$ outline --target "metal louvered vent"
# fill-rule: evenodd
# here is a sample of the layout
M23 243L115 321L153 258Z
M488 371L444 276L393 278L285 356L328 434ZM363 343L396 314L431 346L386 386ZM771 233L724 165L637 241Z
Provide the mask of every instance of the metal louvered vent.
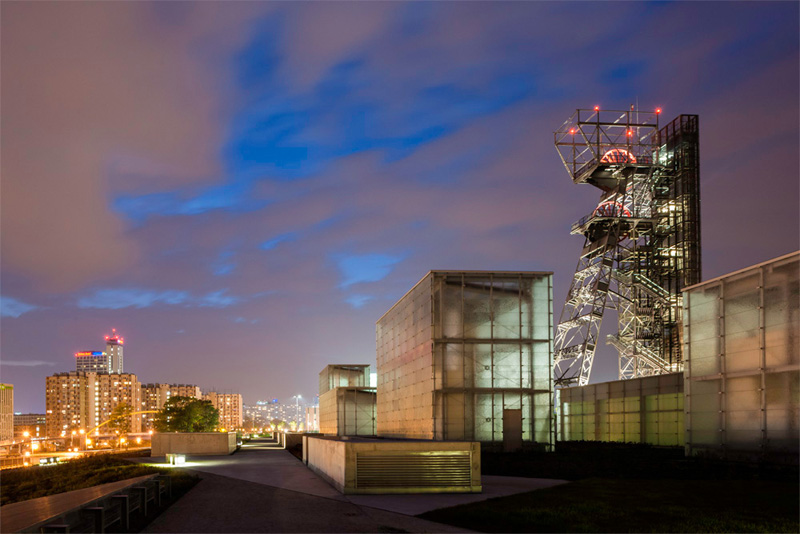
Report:
M469 488L471 484L471 455L469 451L443 451L441 452L407 452L390 454L372 453L358 453L356 460L356 488L364 489L369 488Z

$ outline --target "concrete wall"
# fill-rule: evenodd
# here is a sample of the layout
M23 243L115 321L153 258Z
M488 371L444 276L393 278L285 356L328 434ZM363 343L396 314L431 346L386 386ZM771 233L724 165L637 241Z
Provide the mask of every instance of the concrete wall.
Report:
M307 436L304 454L308 467L321 476L342 493L349 494L428 493L481 493L480 442L407 441L322 438ZM379 480L385 480L384 485L374 481L368 486L362 484L357 467L364 458L380 460L382 474L378 475ZM451 468L429 460L439 460L446 463L455 454L469 462L467 477L455 485L450 478Z
M236 449L236 432L210 432L208 433L154 433L152 436L151 457L163 456L169 453L196 455L223 455L233 453Z
M288 433L284 434L284 441L283 448L287 449L291 448L297 445L302 445L303 440L302 440L304 433L296 432L292 433Z

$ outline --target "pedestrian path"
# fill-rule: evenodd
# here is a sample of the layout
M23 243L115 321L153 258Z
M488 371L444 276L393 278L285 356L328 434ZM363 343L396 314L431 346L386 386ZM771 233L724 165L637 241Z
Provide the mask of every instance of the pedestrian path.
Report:
M413 516L428 511L552 486L566 482L540 479L523 479L512 477L483 477L484 492L479 494L369 495L342 495L288 452L270 441L258 440L247 444L235 455L189 458L186 467L203 478L195 487L151 523L143 532L467 532L463 529L420 519ZM143 463L159 459L140 458Z

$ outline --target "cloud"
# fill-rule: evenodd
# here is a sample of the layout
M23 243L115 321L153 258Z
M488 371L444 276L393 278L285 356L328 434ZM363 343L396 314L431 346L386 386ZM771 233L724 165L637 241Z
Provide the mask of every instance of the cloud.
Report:
M367 254L363 255L342 255L336 261L344 278L338 287L345 288L355 284L369 282L377 282L388 276L396 264L402 261L403 257L383 254Z
M138 244L127 235L125 223L111 210L107 200L114 197L117 190L166 189L191 182L206 181L220 172L216 146L220 145L221 78L215 69L221 56L239 44L241 32L227 31L253 15L248 5L230 12L211 5L181 7L184 23L165 29L149 3L95 5L82 3L38 5L18 3L3 6L2 35L2 63L3 125L2 150L2 251L4 271L20 274L48 291L74 290L91 281L123 272L140 261ZM183 211L197 212L219 204L213 193L182 206ZM201 55L196 48L200 42L213 43Z
M5 317L19 317L24 314L35 310L39 308L38 306L32 305L10 297L2 296L0 299L0 316Z
M136 288L105 288L95 290L92 294L79 298L77 302L78 307L83 308L111 309L138 308L145 308L160 305L174 305L222 308L231 306L242 301L241 298L225 294L225 290L216 291L197 297L192 296L189 292L172 290L160 291Z
M356 294L345 298L345 302L349 303L353 308L358 309L364 306L368 301L374 300L374 296L360 294Z
M260 248L264 250L271 250L277 247L280 243L295 240L298 235L294 232L289 232L280 235L276 237L261 243Z
M225 294L225 290L218 291L209 293L201 297L196 301L199 306L223 308L236 304L243 299Z
M8 366L25 367L51 366L53 366L57 363L38 360L28 360L16 361L0 360L0 365Z

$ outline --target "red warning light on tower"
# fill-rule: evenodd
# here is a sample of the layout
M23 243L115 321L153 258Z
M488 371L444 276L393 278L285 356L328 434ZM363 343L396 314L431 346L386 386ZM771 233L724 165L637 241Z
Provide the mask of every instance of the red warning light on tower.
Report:
M599 106L595 106L594 109L594 111L599 111L600 107L599 109Z
M661 114L662 110L661 108L656 108L655 113L657 114Z
M121 345L124 344L124 339L117 333L115 328L112 328L112 334L109 336L105 336L106 342L112 344L117 344Z

